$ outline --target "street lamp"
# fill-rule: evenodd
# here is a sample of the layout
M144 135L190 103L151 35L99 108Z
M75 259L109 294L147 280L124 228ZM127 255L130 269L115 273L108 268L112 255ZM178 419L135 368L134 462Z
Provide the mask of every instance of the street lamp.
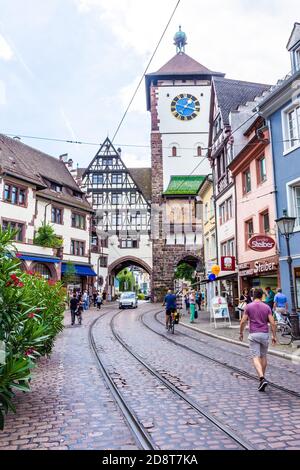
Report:
M295 338L300 339L299 321L297 311L296 313L295 294L294 283L293 279L292 266L292 260L290 250L290 237L293 233L296 219L296 217L289 217L286 210L283 211L283 216L275 220L277 224L280 234L284 236L286 240L287 252L288 255L287 260L289 271L290 289L292 309L291 317L292 333Z

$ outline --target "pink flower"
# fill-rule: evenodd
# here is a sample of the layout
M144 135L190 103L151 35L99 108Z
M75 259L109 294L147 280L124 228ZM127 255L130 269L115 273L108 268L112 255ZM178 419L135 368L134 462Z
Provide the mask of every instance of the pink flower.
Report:
M29 313L28 316L27 314L28 318L34 318L35 316L36 315L32 312L33 313Z
M31 355L35 352L36 352L34 348L29 348L25 351L25 355L27 356Z

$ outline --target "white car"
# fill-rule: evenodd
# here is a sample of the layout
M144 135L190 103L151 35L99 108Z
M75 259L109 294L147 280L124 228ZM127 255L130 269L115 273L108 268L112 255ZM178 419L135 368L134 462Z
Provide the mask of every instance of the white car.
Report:
M123 292L120 297L119 302L119 308L121 309L126 307L137 308L138 300L135 292Z

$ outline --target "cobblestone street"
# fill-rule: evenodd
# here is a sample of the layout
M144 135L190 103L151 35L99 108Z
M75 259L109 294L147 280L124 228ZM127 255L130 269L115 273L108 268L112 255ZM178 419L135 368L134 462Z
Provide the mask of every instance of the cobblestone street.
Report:
M257 449L300 449L300 401L299 397L300 367L285 359L273 356L269 357L268 377L270 384L265 393L258 393L256 380L230 369L230 365L254 376L247 348L219 340L177 324L174 336L165 331L161 306L144 303L136 310L118 311L116 305L105 306L99 311L92 309L84 313L83 325L70 327L69 311L66 315L65 328L58 338L51 358L41 360L35 372L30 395L18 392L15 399L17 414L8 414L4 431L0 435L0 449L136 449L140 447L103 379L89 345L89 327L98 318L92 329L96 348L108 372L139 422L159 449L239 449L244 445ZM119 335L134 352L180 392L187 401L173 392L125 349L113 334ZM209 417L201 414L202 409ZM223 433L222 426L228 431Z

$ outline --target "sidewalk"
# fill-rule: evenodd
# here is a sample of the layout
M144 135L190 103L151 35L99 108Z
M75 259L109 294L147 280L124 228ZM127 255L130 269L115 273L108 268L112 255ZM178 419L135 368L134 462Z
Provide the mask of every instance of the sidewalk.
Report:
M219 339L225 341L245 347L248 347L248 327L246 327L243 342L239 341L239 320L231 320L231 327L222 325L221 321L216 329L214 323L210 323L210 319L209 312L201 310L198 314L198 318L191 324L189 320L189 313L182 309L182 315L180 321L188 327L200 331L200 332ZM276 346L270 346L269 351L270 354L288 359L295 359L293 355L297 349L298 340L290 345L281 345L277 343Z

